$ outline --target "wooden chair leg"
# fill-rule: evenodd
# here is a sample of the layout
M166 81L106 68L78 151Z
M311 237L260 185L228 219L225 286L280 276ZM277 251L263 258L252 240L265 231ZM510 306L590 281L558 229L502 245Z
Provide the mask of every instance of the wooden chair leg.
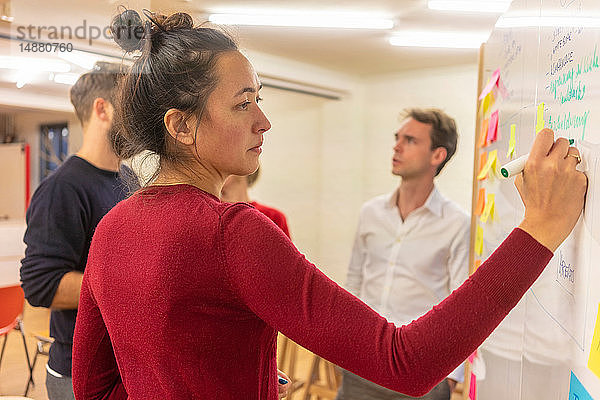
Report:
M288 345L290 340L285 336L280 334L281 336L281 346L278 352L278 363L279 369L283 368L284 367L287 360Z
M316 396L317 400L334 400L337 395L337 391L340 383L341 383L341 378L337 372L334 365L316 355L313 355L313 360L306 386L306 390L304 400L310 400L312 396ZM324 376L324 383L320 383L320 369L322 365Z
M278 351L278 368L289 376L292 381L292 385L288 393L287 400L292 400L295 392L296 392L305 385L305 380L301 379L296 376L296 368L297 354L300 349L298 345L288 338L281 334L280 344Z

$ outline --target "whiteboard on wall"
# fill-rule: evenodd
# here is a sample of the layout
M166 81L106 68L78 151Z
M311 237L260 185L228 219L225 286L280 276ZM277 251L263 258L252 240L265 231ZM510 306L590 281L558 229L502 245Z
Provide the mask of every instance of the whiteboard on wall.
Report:
M508 155L511 125L515 125L515 158L530 151L535 135L538 105L542 102L545 126L554 130L556 135L575 139L584 159L581 165L589 179L585 210L571 235L557 250L549 265L520 303L481 347L496 355L519 363L521 373L504 374L502 384L515 387L520 399L543 400L574 399L572 375L576 377L592 398L600 399L600 378L588 366L590 354L600 351L600 337L593 340L600 303L600 181L600 75L600 0L514 0L509 11L500 18L483 52L483 75L486 80L499 68L501 87L494 91L495 99L488 111L478 116L481 122L495 111L499 111L498 140L477 150L477 157L494 150L498 151L498 167L511 159ZM479 216L474 216L476 223L483 231L483 252L474 259L486 259L523 217L524 208L512 181L491 176L478 182L476 187L495 195L494 217L482 222ZM498 378L489 372L480 385Z

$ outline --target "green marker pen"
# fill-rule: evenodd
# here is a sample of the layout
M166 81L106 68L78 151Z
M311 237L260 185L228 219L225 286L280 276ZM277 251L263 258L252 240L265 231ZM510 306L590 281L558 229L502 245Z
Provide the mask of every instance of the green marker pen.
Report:
M528 153L508 163L501 167L500 172L504 178L509 178L518 174L522 172L529 157L529 153ZM574 139L569 139L569 145L573 145L575 141Z

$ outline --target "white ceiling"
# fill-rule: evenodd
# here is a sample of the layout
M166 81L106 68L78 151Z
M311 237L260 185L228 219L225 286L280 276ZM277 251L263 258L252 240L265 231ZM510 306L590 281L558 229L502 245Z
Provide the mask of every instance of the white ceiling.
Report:
M498 14L478 14L464 15L427 9L427 0L217 0L93 0L89 1L69 0L0 0L0 3L10 1L15 19L10 28L14 36L16 27L30 24L37 25L64 25L79 26L84 19L88 25L106 26L121 3L139 11L143 8L166 13L177 11L189 11L199 22L205 20L209 13L240 8L255 9L338 11L343 12L376 13L392 17L396 25L393 30L409 29L431 30L491 32ZM439 66L472 63L477 61L477 50L405 48L391 46L388 42L391 31L301 28L260 27L232 27L243 48L292 59L351 74L363 76ZM116 45L99 39L94 50L117 53ZM0 28L7 29L9 24L0 24Z
M391 46L387 40L393 31L265 27L250 27L246 26L235 29L243 47L362 76L438 66L472 63L477 62L477 50L446 49L403 48ZM499 14L461 14L428 10L426 0L230 0L155 0L151 3L158 10L170 11L184 9L190 11L198 18L206 17L208 13L240 8L255 9L302 10L377 13L392 17L395 21L394 29L491 32Z

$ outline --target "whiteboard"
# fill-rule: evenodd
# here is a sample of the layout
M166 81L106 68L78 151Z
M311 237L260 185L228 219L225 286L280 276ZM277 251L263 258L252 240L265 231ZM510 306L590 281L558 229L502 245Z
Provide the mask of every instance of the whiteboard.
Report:
M600 84L600 0L515 0L508 11L500 18L483 51L483 75L486 80L500 67L500 87L494 89L495 100L485 114L480 110L479 121L489 118L494 111L499 111L498 140L477 150L477 157L494 150L498 152L497 168L511 159L508 155L511 125L515 126L515 158L528 152L535 137L538 105L543 102L543 119L546 127L553 129L556 135L575 139L584 159L580 167L588 175L589 185L584 212L571 235L557 250L549 265L522 300L482 346L486 373L477 379L479 400L500 399L557 400L586 398L584 392L592 398L600 399L600 379L588 366L590 353L600 352L600 343L592 343L600 302L600 181ZM503 179L490 173L486 179L478 180L476 188L495 195L494 216L483 223L478 215L472 216L483 232L482 255L475 254L475 259L486 259L521 220L524 209L512 179ZM586 389L576 393L573 377Z

